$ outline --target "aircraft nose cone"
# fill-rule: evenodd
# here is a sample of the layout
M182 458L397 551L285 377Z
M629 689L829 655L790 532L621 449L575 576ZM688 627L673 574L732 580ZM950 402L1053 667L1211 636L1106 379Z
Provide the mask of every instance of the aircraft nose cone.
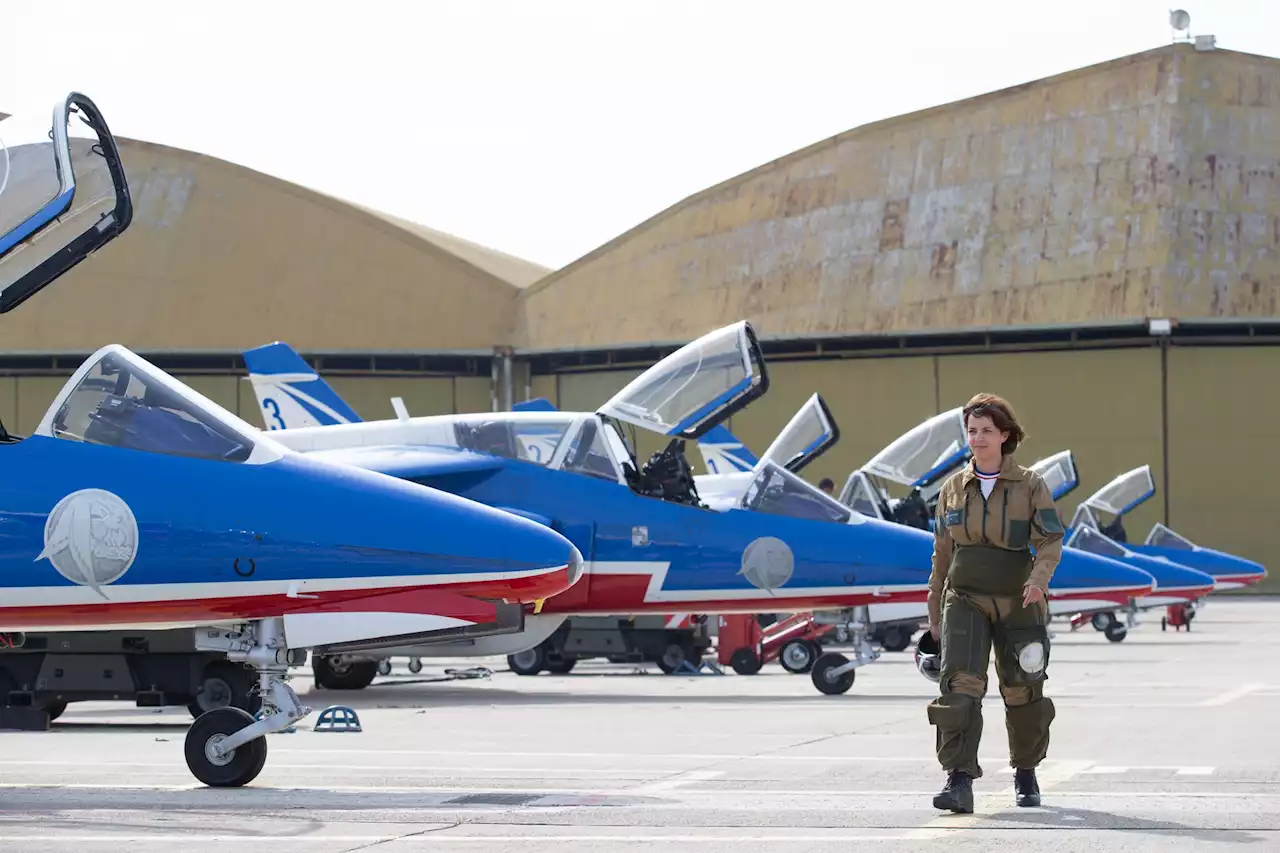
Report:
M1155 578L1147 571L1118 560L1074 548L1065 548L1051 585L1066 592L1084 590L1100 592L1110 590L1131 591L1138 595L1150 592L1156 585Z
M353 574L371 578L412 580L410 585L431 586L468 595L526 603L553 596L571 587L585 572L584 557L569 539L542 523L402 479L353 467L290 455L277 463L272 505L278 508L273 529L281 560L297 561L302 548L329 574Z

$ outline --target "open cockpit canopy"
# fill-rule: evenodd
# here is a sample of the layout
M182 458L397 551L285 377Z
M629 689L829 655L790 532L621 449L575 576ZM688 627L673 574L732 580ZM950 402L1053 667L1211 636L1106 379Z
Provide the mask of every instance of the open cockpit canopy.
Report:
M0 121L0 313L11 311L128 228L132 215L131 197L115 141L95 104L80 93L71 93L56 104L51 115L15 115Z
M768 387L768 376L757 339L749 323L741 321L704 335L665 357L638 376L598 409L599 414L675 438L695 440L764 393Z

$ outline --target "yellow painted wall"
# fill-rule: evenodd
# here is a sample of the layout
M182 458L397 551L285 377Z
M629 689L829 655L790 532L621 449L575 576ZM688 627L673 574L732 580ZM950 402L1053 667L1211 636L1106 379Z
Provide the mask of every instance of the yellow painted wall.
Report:
M560 409L557 378L553 375L538 375L531 377L530 398L544 398Z
M325 377L333 389L365 420L382 420L396 417L391 401L394 396L401 396L411 416L422 416L453 413L453 377L367 376Z
M466 413L485 412L493 410L492 387L492 380L488 377L454 377L454 413Z
M813 393L821 393L841 433L838 443L801 472L802 476L815 485L825 477L833 479L838 494L849 474L901 433L935 413L934 361L930 356L872 360L769 362L770 388L765 397L733 417L730 429L758 456L764 453L782 428ZM700 474L705 470L699 456L693 466Z
M9 427L10 431L19 435L30 435L38 425L54 398L70 376L41 376L39 377L17 377L16 382L17 397L16 428Z
M1277 451L1277 425L1280 421L1280 403L1272 390L1280 370L1280 348L1235 347L1231 348L1171 349L1168 355L1169 463L1169 526L1196 542L1264 563L1270 573L1266 587L1280 593L1280 539L1276 535L1280 506L1276 484L1280 482L1280 455Z
M1120 473L1143 464L1151 464L1158 489L1163 489L1160 353L1154 349L1057 352L1031 352L987 355L943 356L938 359L941 409L963 405L971 396L982 391L1000 394L1010 401L1029 436L1015 456L1025 466L1060 450L1073 450L1080 478L1079 488L1060 502L1059 509L1068 521L1080 502ZM1163 516L1163 497L1159 494L1132 513L1126 526L1133 536L1140 528L1144 533Z

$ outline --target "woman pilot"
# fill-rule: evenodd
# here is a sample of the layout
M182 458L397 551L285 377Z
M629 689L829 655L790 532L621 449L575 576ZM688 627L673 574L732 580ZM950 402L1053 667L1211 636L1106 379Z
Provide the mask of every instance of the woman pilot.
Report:
M981 701L986 692L988 663L993 648L1005 713L1017 806L1039 806L1040 796L1035 770L1047 753L1054 704L1042 694L1049 654L1047 593L1049 581L1060 559L1064 529L1048 486L1039 474L1018 464L1012 455L1026 435L1009 403L996 395L978 393L962 410L972 461L947 479L939 495L934 524L934 549L928 600L930 634L941 645L940 696L927 707L928 719L936 729L937 756L949 780L933 801L935 808L962 813L974 811L972 781L983 775L977 759L982 726Z

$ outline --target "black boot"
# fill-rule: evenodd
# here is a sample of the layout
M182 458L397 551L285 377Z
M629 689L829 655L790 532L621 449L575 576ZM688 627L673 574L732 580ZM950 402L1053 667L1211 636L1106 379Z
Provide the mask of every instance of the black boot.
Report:
M1018 807L1038 807L1041 802L1039 788L1034 769L1017 769L1015 773L1015 781L1016 803Z
M952 771L945 786L941 792L934 797L933 802L934 807L941 810L949 810L955 813L971 814L974 810L972 779L968 774L960 771Z

